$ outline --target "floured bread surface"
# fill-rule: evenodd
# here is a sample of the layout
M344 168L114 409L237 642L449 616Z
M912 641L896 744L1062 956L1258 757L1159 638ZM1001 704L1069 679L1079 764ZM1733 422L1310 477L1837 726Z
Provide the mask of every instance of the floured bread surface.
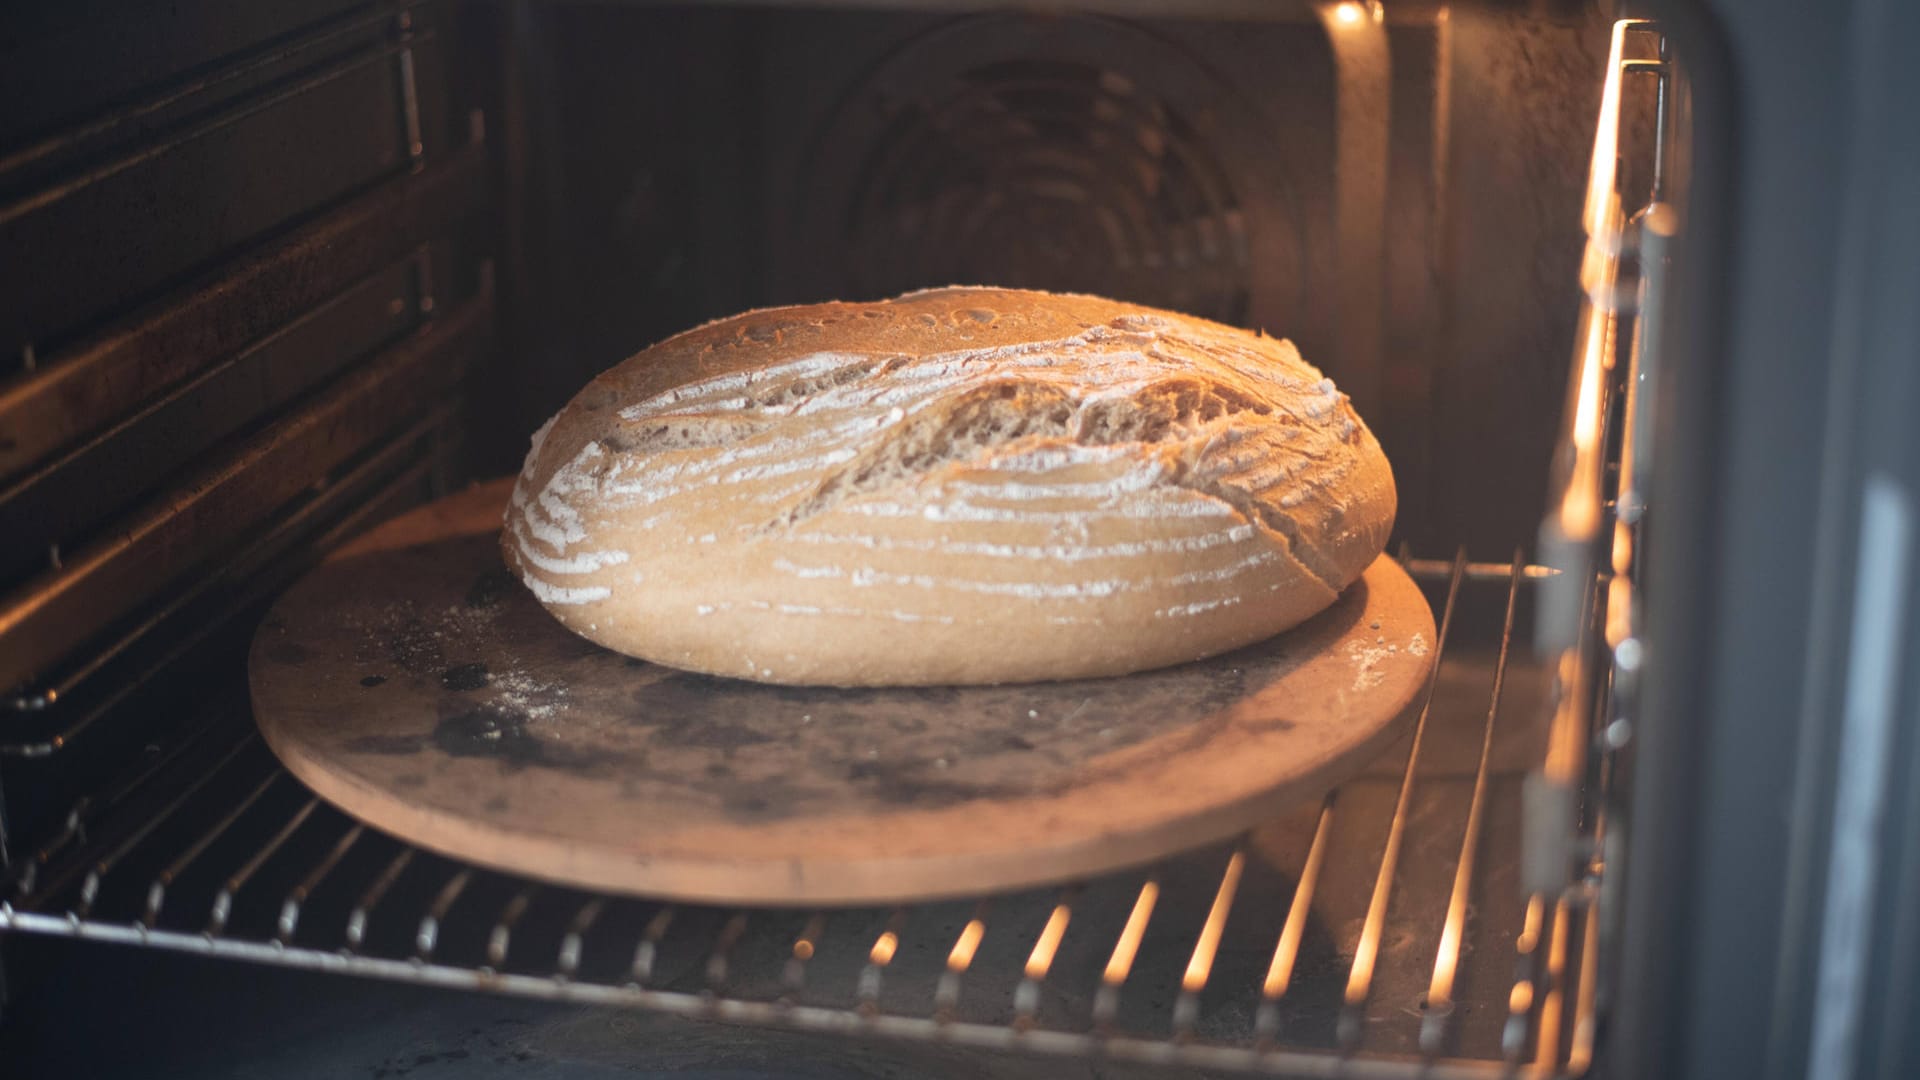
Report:
M768 682L857 686L1031 681L1121 674L1213 655L1281 632L1325 608L1383 549L1396 509L1391 471L1377 443L1339 392L1287 342L1177 314L1091 297L952 287L870 304L829 304L762 310L708 324L651 347L598 377L537 434L505 517L505 558L554 615L577 633L617 651L672 666Z

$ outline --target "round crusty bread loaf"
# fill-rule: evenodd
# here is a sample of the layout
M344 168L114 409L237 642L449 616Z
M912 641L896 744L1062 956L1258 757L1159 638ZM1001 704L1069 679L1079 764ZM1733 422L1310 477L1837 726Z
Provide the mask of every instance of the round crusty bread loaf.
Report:
M672 666L775 683L855 686L1016 682L1121 674L1219 654L1289 628L1328 606L1382 551L1395 513L1395 490L1386 457L1344 397L1287 342L1173 313L1087 296L951 287L874 303L835 303L761 310L710 323L657 344L597 377L536 435L505 518L505 558L555 616L577 633L619 652Z

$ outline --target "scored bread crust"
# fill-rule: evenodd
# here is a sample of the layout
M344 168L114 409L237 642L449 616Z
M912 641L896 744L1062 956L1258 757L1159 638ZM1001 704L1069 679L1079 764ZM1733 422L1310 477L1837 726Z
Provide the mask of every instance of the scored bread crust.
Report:
M756 310L666 339L598 376L537 433L505 516L504 557L537 596L568 628L613 650L670 666L767 682L843 686L978 684L1116 675L1210 656L1269 637L1325 609L1383 550L1396 510L1392 475L1381 449L1348 402L1289 342L1174 313L1087 296L956 286L874 303L836 303Z

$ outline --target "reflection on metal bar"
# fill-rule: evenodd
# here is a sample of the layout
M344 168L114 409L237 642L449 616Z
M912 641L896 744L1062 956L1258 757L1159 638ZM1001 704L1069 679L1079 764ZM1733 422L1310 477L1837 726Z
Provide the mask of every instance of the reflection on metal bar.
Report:
M716 938L708 957L705 974L708 985L716 991L724 987L728 976L731 952L745 934L748 922L748 913L743 910L735 913L726 923Z
M571 921L563 937L556 962L556 978L563 981L571 978L577 973L583 950L584 940L599 918L606 903L605 898L596 896L588 899L583 903Z
M356 822L341 837L326 855L288 895L283 902L281 912L276 924L276 941L289 944L297 927L302 904L332 871L363 834L366 826Z
M398 53L398 69L403 127L407 153L411 162L412 170L417 173L424 168L424 149L415 74L415 60L412 46L422 39L415 33L411 12L403 10L396 15L396 40L402 47Z
M1454 564L1452 560L1413 558L1408 557L1400 560L1409 574L1417 579L1445 580L1451 577ZM1507 563L1477 562L1468 561L1464 567L1464 577L1470 581L1507 580L1513 573L1513 567ZM1530 582L1558 577L1562 572L1552 567L1535 564L1524 564L1520 570L1520 577Z
M1021 1030L1000 1024L974 1023L892 1014L862 1016L845 1009L577 981L561 982L545 977L511 973L486 975L469 968L276 945L233 938L207 939L203 936L15 910L0 904L0 932L17 931L82 940L153 947L190 954L265 963L319 972L375 977L440 988L499 991L533 999L589 1005L645 1008L672 1015L840 1034L861 1031L881 1036L942 1042L988 1050L1008 1050L1211 1069L1276 1073L1313 1080L1498 1080L1507 1074L1498 1062L1446 1059L1426 1061L1407 1056L1380 1054L1340 1056L1304 1049L1263 1049L1198 1041L1177 1045L1160 1038L1109 1036L1089 1032L1043 1029Z
M946 963L947 970L956 974L965 972L970 966L978 946L984 936L985 928L984 919L990 904L984 900L977 904L973 915L962 929L949 953Z
M0 446L0 473L18 473L119 424L160 397L257 340L260 328L293 322L470 216L482 205L487 166L484 148L476 144L449 154L444 163L424 173L382 183L311 222L276 237L214 279L203 281L170 304L110 325L63 353L33 376L0 382L0 426L14 441L10 450ZM0 698L0 704L29 709L45 707L44 692L28 691L25 698ZM487 260L481 266L481 292L491 295Z
M404 846L363 893L349 916L345 932L347 948L350 953L355 952L363 945L368 921L373 911L394 883L412 861L417 849Z
M1338 1031L1342 1046L1356 1046L1360 1037L1361 1013L1370 990L1408 815L1420 751L1447 642L1465 568L1465 549L1458 549L1435 643L1435 659L1423 695L1384 848L1344 996Z
M187 144L394 56L407 47L399 44L384 44L333 63L273 93L246 101L170 136L166 141L132 152L88 170L72 178L0 207L0 225L4 225ZM431 30L415 37L412 44L417 46L434 36Z
M1583 217L1589 237L1606 236L1610 214L1617 211L1617 172L1621 82L1628 32L1652 28L1648 20L1622 19L1613 23L1607 71L1591 161Z
M958 1005L962 978L971 966L986 929L985 920L990 911L992 901L983 899L976 903L968 922L962 928L948 954L945 967L935 990L935 1012L937 1018L950 1019L952 1012Z
M879 936L869 950L869 963L882 969L890 963L897 950L899 934L905 920L905 909L895 909L887 921L886 928Z
M214 764L111 851L97 861L87 873L74 914L84 919L97 897L104 878L123 857L169 818L253 742L254 735L250 732ZM49 884L44 891L47 895L56 892L71 878L71 870Z
M155 97L113 110L96 120L66 130L0 158L0 173L8 172L78 145L127 123L152 115L197 95L296 58L317 48L336 43L354 34L380 25L393 16L393 7L373 15L354 18L338 26L327 26L264 54L247 59L206 76L189 81ZM420 5L427 0L405 0L397 6L403 9Z
M143 920L144 924L150 928L156 925L168 886L249 809L284 775L282 770L276 767L245 797L217 821L172 862L158 873L150 885Z
M1421 1049L1429 1055L1438 1055L1454 1010L1453 989L1463 941L1466 917L1481 831L1495 723L1498 715L1512 635L1523 562L1522 552L1515 550L1501 636L1465 829L1462 839L1420 1033Z
M797 991L804 986L806 966L816 953L826 926L827 917L824 912L817 911L811 914L793 944L783 972L783 984L791 991Z
M490 331L491 298L482 294L443 319L431 321L307 397L280 421L234 449L191 470L176 488L118 521L115 528L95 538L58 573L40 575L10 594L0 608L0 636L10 637L10 648L0 652L0 683L16 682L81 645L106 619L130 616L175 582L146 565L163 549L180 568L227 555L222 536L263 525L322 478L360 454L377 448L389 433L416 421L419 404L453 389L470 356Z
M877 1010L884 970L891 962L898 948L900 936L909 912L904 908L895 908L888 917L885 926L868 951L868 962L860 972L856 991L861 1011L869 1014Z
M1245 864L1244 846L1236 846L1227 863L1213 901L1189 959L1174 1010L1173 1026L1176 1036L1184 1036L1190 1033L1198 1018L1199 995L1206 987Z
M638 987L645 987L651 978L661 942L675 917L676 909L670 904L659 909L649 921L637 946L631 966L632 984Z
M512 932L540 889L537 885L528 885L519 890L508 903L490 931L486 951L488 966L496 971L503 967L509 950Z
M1337 286L1333 323L1343 384L1361 409L1374 408L1383 388L1385 282L1378 269L1386 263L1393 56L1388 29L1375 19L1343 17L1359 9L1355 4L1321 3L1313 5L1334 59L1334 150L1336 262Z
M422 961L430 960L437 945L439 928L445 917L472 879L474 871L469 867L463 867L455 872L442 887L419 924L415 938L415 956Z
M1040 997L1040 986L1047 977L1071 919L1073 904L1079 889L1074 886L1063 891L1037 938L1023 968L1023 977L1016 989L1014 999L1015 1026L1022 1029L1030 1028L1038 1012Z
M1597 1031L1595 1011L1599 920L1597 910L1591 905L1584 910L1579 979L1577 985L1573 1030L1565 1072L1576 1075L1585 1073L1591 1064Z
M1594 804L1590 848L1582 884L1567 895L1579 897L1583 923L1579 979L1575 997L1567 1063L1568 1073L1584 1073L1591 1063L1597 1032L1596 1004L1599 993L1598 958L1604 906L1609 900L1606 871L1610 848L1618 846L1619 838L1611 834L1609 809L1614 791L1612 773L1615 757L1604 753L1599 759L1597 787L1609 796ZM1610 695L1618 691L1618 679L1631 677L1631 673L1616 673L1615 683L1609 686L1609 707L1617 703Z
M1630 295L1620 289L1621 262L1629 256L1629 223L1623 212L1619 176L1622 81L1628 73L1650 71L1659 75L1655 143L1664 140L1667 77L1664 62L1628 59L1628 34L1657 31L1645 20L1622 19L1614 24L1583 214L1588 240L1583 258L1581 324L1550 494L1551 511L1541 525L1539 547L1542 561L1565 570L1567 576L1542 590L1535 635L1540 652L1557 658L1554 707L1549 722L1549 747L1543 766L1528 775L1523 791L1522 890L1555 895L1569 884L1578 791L1586 776L1585 750L1593 720L1597 630L1618 644L1631 640L1631 585L1617 575L1604 593L1591 588L1610 564L1605 552L1612 515L1630 524L1640 516L1646 455L1645 404L1637 400L1643 389L1636 366L1649 337L1636 320L1624 372L1627 418L1618 489L1606 497L1607 451L1617 396L1620 323L1648 293L1645 281ZM1656 145L1654 204L1662 197L1664 158ZM1615 530L1613 554L1624 557L1631 545L1630 530ZM1644 234L1645 215L1635 222ZM1603 605L1609 618L1600 624Z
M1116 942L1102 975L1102 981L1095 998L1092 1014L1097 1025L1110 1025L1117 1014L1121 988L1127 979L1156 904L1160 890L1158 877L1149 877L1141 886L1128 918Z
M1538 946L1544 918L1545 902L1541 895L1530 896L1525 912L1521 932L1516 938L1516 977L1509 994L1508 1015L1502 1034L1502 1053L1509 1062L1517 1062L1524 1052L1535 995L1535 985L1538 974Z
M275 833L273 837L230 877L216 895L206 931L210 936L218 936L224 929L230 915L234 898L258 870L310 816L319 804L317 797L309 800Z
M1639 292L1639 315L1635 322L1629 371L1625 431L1621 455L1621 492L1617 500L1622 518L1636 524L1645 510L1644 498L1651 485L1653 427L1660 374L1668 288L1674 244L1680 228L1680 214L1674 206L1657 200L1638 215L1640 287Z
M454 413L444 406L388 440L385 446L328 483L326 489L275 520L267 530L215 569L159 604L150 614L87 657L86 661L37 691L29 691L11 700L12 709L36 712L64 699L104 666L228 577L223 571L257 562L262 563L276 549L287 545L321 516L352 500L369 481L395 467L412 449L414 443L445 424ZM123 681L60 734L31 743L0 745L0 756L45 757L60 749L158 672L176 660L279 582L271 575L263 575L256 588L247 588L210 615L173 637L165 651L137 675ZM345 528L357 532L367 513L378 508L381 497L365 498L324 536L333 535ZM424 471L423 462L387 482L387 491Z
M1304 866L1297 882L1286 919L1262 986L1262 1000L1255 1018L1256 1043L1269 1046L1279 1035L1279 1001L1287 993L1295 967L1321 869L1324 863L1338 791L1337 787L1324 798Z
M1542 1073L1550 1073L1559 1055L1564 1007L1564 979L1568 936L1569 904L1564 895L1556 903L1553 910L1550 941L1546 959L1546 993L1540 1008L1540 1023L1535 1052L1535 1068Z
M196 731L164 753L151 754L151 760L136 769L131 777L123 782L117 781L75 801L69 810L60 831L24 861L14 880L14 892L22 896L32 893L40 870L50 864L53 857L69 843L81 840L84 836L87 822L96 817L103 817L143 788L150 780L180 759L191 749L197 749L218 724L209 724Z

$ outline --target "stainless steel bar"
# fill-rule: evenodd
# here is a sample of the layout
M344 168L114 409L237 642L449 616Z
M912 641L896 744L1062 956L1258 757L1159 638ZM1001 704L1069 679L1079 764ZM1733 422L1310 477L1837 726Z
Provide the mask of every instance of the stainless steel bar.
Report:
M276 766L252 791L208 829L171 863L159 872L149 887L143 923L150 928L156 925L168 886L248 810L284 775L283 770Z
M82 886L80 898L73 912L76 917L85 918L98 895L103 880L117 862L145 839L206 785L244 750L252 745L254 737L250 732L215 763L109 853L96 861L88 871ZM49 897L65 885L75 871L69 871L50 883L39 895L27 903L28 907L39 906L33 901Z
M1324 798L1306 859L1291 900L1288 913L1262 986L1262 1000L1256 1012L1254 1030L1256 1044L1269 1048L1280 1033L1279 1003L1289 989L1321 869L1324 863L1338 792L1337 787Z
M556 979L563 981L570 979L577 974L583 951L585 938L591 931L604 909L606 902L605 897L593 896L584 901L569 924L561 943L556 962Z
M1512 564L1502 631L1467 818L1428 994L1426 1012L1422 1019L1420 1042L1423 1053L1438 1056L1454 1011L1453 994L1482 825L1494 731L1499 710L1513 631L1523 560L1523 552L1516 550Z
M420 6L427 0L405 0L371 15L352 18L342 24L324 26L300 38L200 78L193 79L149 99L115 109L93 121L67 130L0 157L0 173L8 172L80 144L127 123L150 116L197 95L277 65L360 32L381 25L394 16L396 10Z
M1225 867L1213 901L1190 956L1175 1005L1172 1024L1176 1039L1190 1036L1199 1013L1199 995L1205 988L1244 868L1245 850L1243 841L1235 846Z
M1421 747L1447 645L1456 604L1465 570L1465 548L1457 550L1434 649L1434 661L1423 696L1379 867L1345 990L1337 1034L1342 1045L1350 1049L1358 1044L1361 1032L1362 1010L1369 995L1407 821Z
M1039 1008L1041 984L1045 981L1071 920L1073 904L1077 898L1079 888L1076 884L1062 891L1025 962L1022 981L1017 985L1014 997L1015 1027L1024 1031L1033 1025Z
M13 446L0 446L0 473L27 474L62 456L63 452L112 430L227 358L261 342L261 334L293 323L465 219L482 207L488 166L482 145L460 147L434 168L381 183L310 222L281 234L216 278L201 281L159 308L112 322L28 376L0 383L0 430L7 430ZM25 698L0 698L0 706L31 709L47 704L30 690ZM480 292L492 296L488 259L480 264Z
M1516 938L1516 977L1509 994L1507 1019L1502 1031L1502 1054L1508 1062L1517 1062L1524 1053L1537 994L1539 943L1544 921L1545 898L1535 894L1529 899L1523 918L1522 930Z
M300 401L284 418L226 452L191 467L174 488L118 520L114 528L93 538L59 573L39 575L9 594L0 605L0 634L9 637L11 648L0 652L0 684L20 681L78 649L101 622L131 615L177 582L176 570L232 554L226 536L263 527L321 480L357 456L385 445L390 434L418 421L420 406L453 390L471 358L491 338L492 297L482 293L445 316L427 322Z
M501 914L490 931L486 949L487 965L496 971L503 966L510 947L511 934L539 891L539 885L527 885L519 890L503 909Z
M92 655L81 665L27 700L51 702L64 697L129 648L226 579L231 568L260 560L262 566L291 550L299 532L355 496L358 488L409 455L413 443L447 422L453 410L436 408L426 419L385 440L382 448L329 483L323 492L284 513L256 540L221 561L220 565L163 601L145 618ZM111 691L56 735L31 742L0 744L0 756L43 758L59 752L102 717L243 610L284 584L276 575L263 575L212 613L170 638L165 649L134 676L121 681ZM381 511L385 495L425 474L424 461L399 472L376 493L362 498L358 507L310 540L312 548L323 549L343 534L357 533L369 515Z
M1117 1015L1121 991L1130 973L1159 896L1160 886L1158 876L1150 876L1142 884L1127 920L1117 938L1102 976L1101 984L1096 994L1092 1012L1095 1024L1102 1027L1110 1026Z
M387 446L330 483L324 492L278 518L271 528L223 563L221 569L252 562L282 546L373 477L393 466L414 442L448 421L452 411L438 408L424 420L388 440ZM36 712L66 698L106 664L226 579L226 575L216 569L160 603L151 613L49 685L13 700L12 708ZM33 743L0 745L0 755L41 758L57 751L143 684L156 671L172 663L244 607L257 601L259 590L247 589L200 624L177 636L166 651L138 675L123 682L59 734ZM407 470L386 485L389 490L425 465ZM355 511L339 524L357 526L363 518ZM380 502L377 497L365 500L363 506Z
M387 441L386 446L329 483L325 491L278 518L270 528L214 570L162 601L143 619L88 656L84 662L46 685L11 700L12 709L37 712L71 696L86 680L156 628L228 578L224 570L258 561L264 565L263 555L287 544L303 529L340 504L371 479L393 467L417 440L446 424L453 411L442 407ZM259 590L247 589L191 629L175 637L174 643L140 674L122 683L59 734L35 743L0 745L0 754L23 757L44 757L58 750L147 681L154 672L170 664L230 618L233 613L257 601ZM327 533L361 524L362 512L354 511ZM408 469L385 486L390 490L412 474L424 471L423 465ZM379 503L378 496L363 500L362 507Z
M117 778L106 786L77 800L70 808L59 832L23 861L14 879L15 895L24 896L33 892L39 874L69 842L83 842L88 820L95 815L104 817L162 772L183 758L190 749L197 749L218 726L218 722L205 725L137 768L124 780Z
M1565 1071L1571 1075L1584 1075L1592 1064L1597 1033L1596 1002L1599 918L1597 908L1590 906L1584 909L1579 979L1577 985L1572 1033Z
M243 864L226 882L216 895L205 933L216 937L223 931L232 911L232 904L240 891L265 862L273 856L310 816L319 804L318 797L309 799L273 836L270 840Z
M0 904L0 930L117 944L141 944L187 954L270 963L306 970L371 977L453 989L491 989L533 999L653 1010L674 1015L856 1036L879 1035L995 1050L1007 1050L1242 1072L1278 1073L1313 1080L1496 1080L1505 1074L1500 1063L1368 1053L1345 1056L1303 1049L1264 1049L1197 1041L1179 1045L1164 1039L1099 1035L1092 1032L1039 1029L1022 1031L1003 1025L888 1014L865 1015L845 1009L730 998L512 974L485 975L467 968L304 948L159 930L143 933L138 927L20 911Z
M444 884L420 921L415 937L415 957L423 961L430 960L438 943L438 931L445 917L470 883L475 872L472 867L461 867Z
M893 960L898 948L900 935L904 928L908 914L905 907L896 907L890 914L883 929L868 951L868 961L859 974L856 991L858 1006L863 1013L877 1012L884 972Z
M131 152L32 194L0 206L0 226L8 223L146 162L163 156L180 147L398 54L405 48L416 46L434 36L431 30L417 36L410 45L388 43L332 63L317 72L272 93L226 109L211 118L192 125L157 144Z
M1543 1074L1550 1074L1559 1056L1565 1001L1564 980L1570 910L1568 900L1563 895L1554 905L1546 965L1546 994L1541 1004L1534 1063L1536 1070Z
M402 10L395 17L396 39L402 47L398 54L398 76L402 117L408 153L412 170L417 173L424 168L424 147L417 90L413 46L419 38L414 29L412 15L409 10Z
M417 848L403 847L389 862L383 871L362 894L349 916L345 930L346 947L349 953L356 953L364 943L367 925L372 913L415 856Z
M333 870L364 833L365 825L356 822L342 836L301 882L294 887L283 901L280 915L276 923L276 940L284 944L290 943L295 932L304 902Z
M636 948L630 971L633 986L645 987L652 976L660 945L675 917L676 910L671 904L660 908L649 921Z
M935 1017L942 1020L950 1019L959 1002L962 980L971 966L986 929L986 919L991 910L991 900L983 899L976 903L969 920L962 928L948 954L944 970L936 987L935 996Z
M1444 560L1406 557L1400 560L1410 575L1417 579L1438 580L1450 579L1453 570L1454 560ZM1464 576L1469 581L1505 580L1513 574L1510 563L1470 562L1465 563ZM1562 572L1552 567L1534 564L1524 564L1519 575L1527 581L1537 581L1558 577Z
M717 992L724 988L729 974L730 954L744 935L748 924L748 913L743 910L734 913L723 926L716 938L708 956L705 973L708 985Z

